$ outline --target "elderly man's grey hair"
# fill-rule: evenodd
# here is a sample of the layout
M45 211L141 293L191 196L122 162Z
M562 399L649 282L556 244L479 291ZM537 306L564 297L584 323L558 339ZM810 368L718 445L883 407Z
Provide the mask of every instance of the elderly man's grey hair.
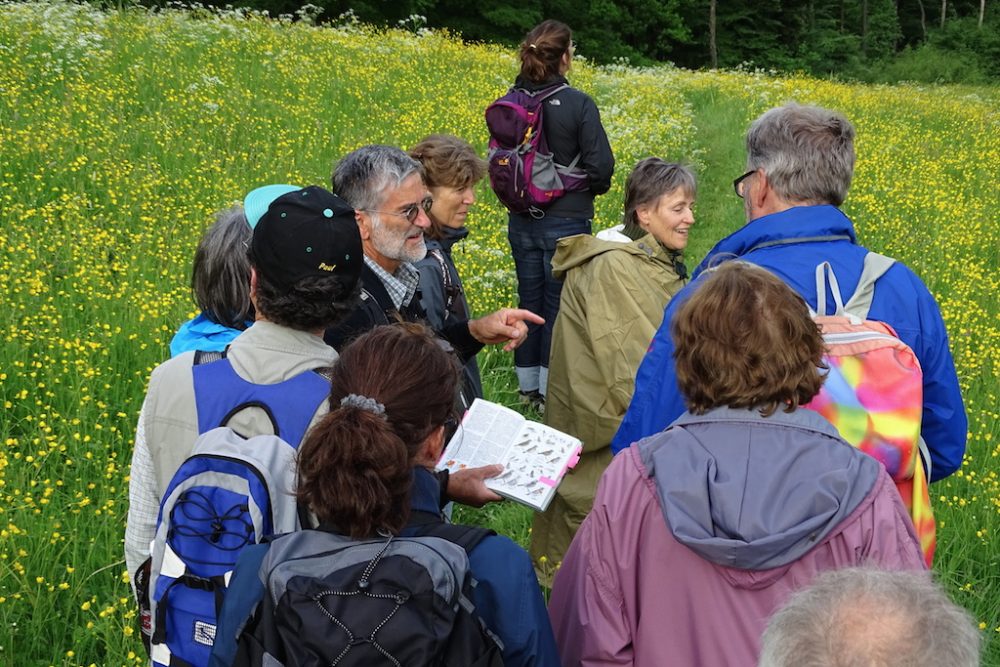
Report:
M193 264L191 284L194 299L208 319L222 325L241 330L246 328L246 322L254 320L254 312L250 297L250 265L248 248L252 234L242 206L235 206L218 213L215 221L204 233L197 247Z
M891 572L868 568L849 568L824 573L810 586L794 595L786 605L770 619L763 637L763 647L759 667L889 667L899 665L910 667L978 667L981 637L969 613L951 601L927 572Z
M400 149L393 146L372 144L358 148L342 158L335 166L332 177L333 191L356 209L369 211L378 209L385 198L387 192L397 187L412 174L417 173L423 174L423 169L420 163Z
M807 204L831 204L839 207L845 199L853 176L855 161L854 139L856 130L842 114L824 108L790 103L766 112L751 124L746 136L747 170L762 169L775 192L786 201Z

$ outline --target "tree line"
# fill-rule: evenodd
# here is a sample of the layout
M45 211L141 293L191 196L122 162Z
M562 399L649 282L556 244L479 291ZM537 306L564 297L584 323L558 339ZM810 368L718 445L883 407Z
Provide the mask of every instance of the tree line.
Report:
M837 0L743 0L739 1L699 0L312 0L319 22L343 21L345 17L374 25L445 28L467 40L516 45L531 27L547 17L562 20L573 29L578 53L598 63L627 62L636 66L666 61L690 69L750 67L872 81L903 80L980 83L1000 80L1000 16L995 0ZM301 0L241 0L242 5L278 14L300 11ZM207 3L229 4L232 0L211 0Z

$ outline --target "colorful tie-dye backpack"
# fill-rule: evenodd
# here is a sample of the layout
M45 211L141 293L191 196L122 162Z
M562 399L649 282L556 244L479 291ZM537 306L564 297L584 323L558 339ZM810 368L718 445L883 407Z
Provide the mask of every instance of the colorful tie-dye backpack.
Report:
M927 453L920 435L923 379L919 363L912 349L902 341L888 324L867 318L871 306L875 283L896 261L871 251L865 258L863 271L855 292L845 304L833 269L827 261L816 267L817 310L814 316L828 348L825 358L829 371L821 392L806 406L818 412L835 425L846 441L882 462L895 483L912 518L926 561L930 565L935 547L935 523L930 503L924 460ZM836 309L833 315L826 315L828 286Z

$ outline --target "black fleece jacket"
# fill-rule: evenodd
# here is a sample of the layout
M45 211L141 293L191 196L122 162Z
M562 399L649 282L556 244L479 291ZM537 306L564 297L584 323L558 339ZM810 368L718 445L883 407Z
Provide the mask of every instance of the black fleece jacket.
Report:
M365 264L362 269L361 279L362 287L362 297L357 307L345 320L326 330L324 337L325 342L339 351L355 338L377 326L403 321L426 323L426 314L421 305L419 289L408 305L399 310L396 309L388 293L378 276ZM463 364L476 355L484 346L469 333L468 320L446 323L434 333L449 343Z
M608 139L600 119L600 113L592 98L582 91L569 87L556 93L545 100L542 120L544 136L557 164L567 165L579 154L580 158L577 166L588 174L590 185L589 191L570 192L553 202L545 211L546 215L557 217L591 219L594 215L593 201L595 197L608 191L614 171L615 161ZM562 83L568 83L564 76L553 76L537 84L519 76L514 85L527 91L534 92Z

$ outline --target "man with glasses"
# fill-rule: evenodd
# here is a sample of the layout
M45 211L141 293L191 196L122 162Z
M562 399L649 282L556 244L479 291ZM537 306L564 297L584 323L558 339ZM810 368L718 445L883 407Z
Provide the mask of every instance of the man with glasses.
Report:
M399 148L383 145L368 145L351 152L336 165L332 178L334 190L356 209L356 218L362 239L364 259L361 302L349 318L326 331L326 342L338 349L354 338L373 327L399 321L421 321L426 319L418 296L419 272L413 264L425 257L424 231L431 225L427 214L433 202L424 181L422 166ZM528 323L543 324L542 318L529 311L518 309L502 309L483 317L444 325L437 333L452 346L464 364L486 344L505 343L504 350L512 350L524 341Z
M670 328L673 314L690 293L704 269L733 256L769 269L793 288L816 310L816 266L829 261L845 296L855 292L868 250L858 244L853 224L839 208L847 195L855 167L854 128L841 114L822 108L790 104L770 110L753 122L746 135L747 171L733 182L736 194L743 199L747 224L716 244L693 274L695 280L670 301L661 324L638 371L632 401L611 446L616 453L643 437L659 432L686 410L676 382ZM904 264L896 262L876 283L868 318L888 323L917 356L924 376L921 434L929 452L929 478L932 482L951 475L961 464L966 445L967 420L943 320L935 300L921 280Z

